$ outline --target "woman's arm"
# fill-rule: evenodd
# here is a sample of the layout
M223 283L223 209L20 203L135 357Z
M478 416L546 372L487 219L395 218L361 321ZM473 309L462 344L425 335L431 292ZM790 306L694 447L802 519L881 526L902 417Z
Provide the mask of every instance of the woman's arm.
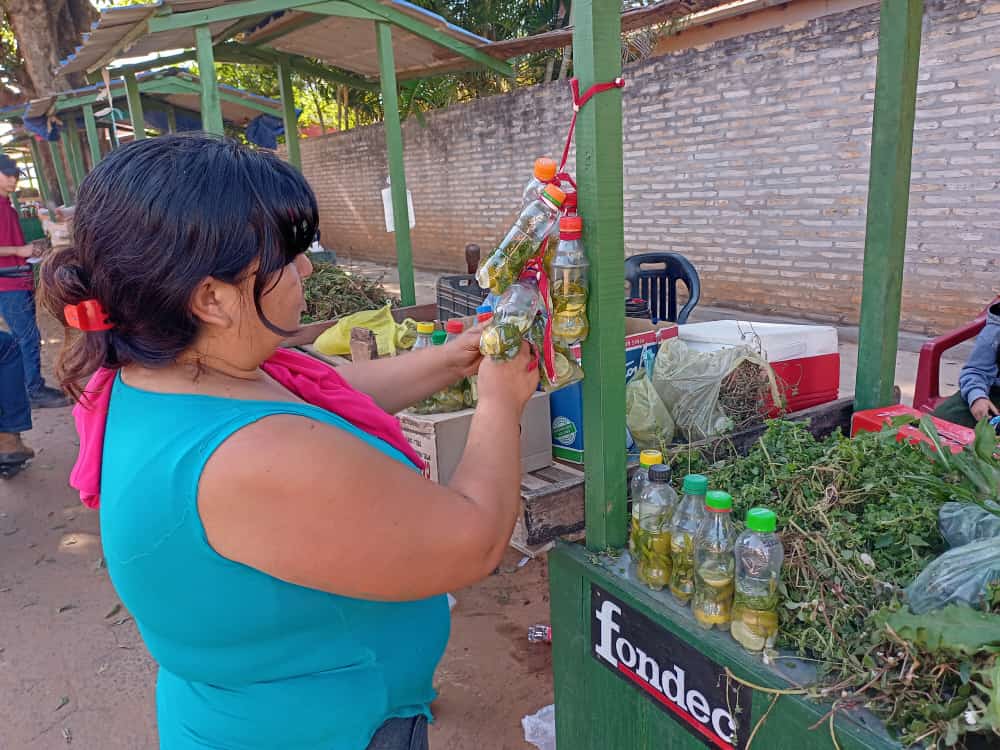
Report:
M209 541L218 554L292 583L349 596L388 601L412 600L457 589L480 580L496 568L508 543L520 504L519 422L523 408L538 384L526 344L519 356L508 363L484 362L479 377L480 403L473 418L464 455L449 486L436 485L340 429L302 417L286 415L269 417L236 433L217 450L205 467L198 492L199 511Z
M381 408L390 413L396 413L455 383L462 378L477 371L481 357L479 350L480 328L474 328L463 333L457 340L444 345L395 356L338 367L337 371L352 387L372 397Z

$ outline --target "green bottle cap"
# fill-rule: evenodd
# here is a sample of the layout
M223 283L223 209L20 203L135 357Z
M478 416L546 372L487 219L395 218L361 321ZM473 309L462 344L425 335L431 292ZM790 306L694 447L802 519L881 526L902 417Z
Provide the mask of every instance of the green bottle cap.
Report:
M436 330L432 335L432 341L434 345L440 345L445 343L447 338L447 332L440 330Z
M640 454L640 465L647 468L658 464L663 463L663 457L661 452L656 450L643 450Z
M691 474L686 476L683 481L683 491L685 494L698 495L706 495L708 491L708 478L699 474Z
M728 493L716 490L707 492L706 497L706 509L712 512L730 512L732 508L732 498Z
M771 509L760 507L750 508L747 514L746 523L748 529L760 533L773 533L776 529L776 515Z

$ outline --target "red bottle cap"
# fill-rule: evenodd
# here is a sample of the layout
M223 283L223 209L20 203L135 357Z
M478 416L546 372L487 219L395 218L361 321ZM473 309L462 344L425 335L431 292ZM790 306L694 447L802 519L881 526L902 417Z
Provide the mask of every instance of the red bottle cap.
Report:
M561 219L559 224L560 232L560 239L569 240L581 239L582 235L583 222L581 217L577 216L566 216Z
M446 320L445 329L448 334L459 334L464 331L464 327L462 321L457 319L451 319L447 321Z

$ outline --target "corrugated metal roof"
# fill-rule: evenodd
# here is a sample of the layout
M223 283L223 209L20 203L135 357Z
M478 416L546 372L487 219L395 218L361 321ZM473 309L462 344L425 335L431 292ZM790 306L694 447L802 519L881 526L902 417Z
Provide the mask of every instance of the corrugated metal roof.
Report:
M137 57L164 51L194 47L194 29L188 28L150 34L146 29L147 22L154 15L167 9L173 14L216 8L243 0L162 0L153 5L115 7L103 10L77 50L63 61L60 73L87 72L107 58ZM326 30L321 41L309 28L282 38L271 45L280 50L319 59L337 67L367 76L375 76L378 72L375 35L372 21L334 17L323 18L316 26ZM443 59L456 56L449 49L394 26L394 43L399 71L437 63ZM440 16L403 0L377 0L382 4L404 13L453 38L475 47L487 47L489 41L453 25ZM299 10L275 13L251 34L249 41L301 16ZM211 26L213 38L222 33L234 21L224 21ZM295 45L295 40L302 40L302 46Z

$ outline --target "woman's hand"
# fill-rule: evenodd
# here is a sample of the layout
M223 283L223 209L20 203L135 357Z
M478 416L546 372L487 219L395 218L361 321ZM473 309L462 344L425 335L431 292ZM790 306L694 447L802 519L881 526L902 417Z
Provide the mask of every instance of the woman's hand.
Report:
M497 361L490 358L484 359L480 367L477 383L480 402L493 401L514 405L520 413L537 388L539 381L538 362L528 343L523 342L517 355L509 361Z
M455 373L456 380L471 375L476 374L479 369L482 358L479 347L483 326L479 325L465 331L455 340L443 348L448 359L447 367Z
M994 416L1000 415L1000 409L988 398L979 398L970 405L970 410L974 418L979 422Z

